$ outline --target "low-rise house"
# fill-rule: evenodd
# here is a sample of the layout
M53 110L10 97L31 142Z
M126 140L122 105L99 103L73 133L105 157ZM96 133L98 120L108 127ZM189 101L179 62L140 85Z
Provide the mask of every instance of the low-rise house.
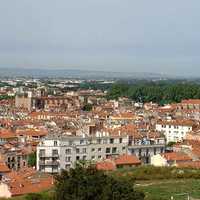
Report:
M121 155L114 160L114 162L117 168L127 168L141 165L141 161L134 155L130 155L124 154L125 155Z
M46 136L49 133L45 130L33 129L18 129L20 130L16 130L16 135L18 138L20 142L38 141L42 138Z
M5 161L0 158L0 181L1 181L3 176L11 171L7 166L5 162Z
M151 157L151 165L163 167L161 166L175 166L180 163L191 162L192 160L192 158L186 154L185 153L177 152L172 152L168 153L158 154Z
M200 99L189 99L185 100L182 100L180 104L179 103L177 108L180 110L185 110L183 109L187 110L185 109L190 110L196 109L194 110L200 110Z
M96 164L96 168L99 170L108 171L112 171L118 168L128 168L135 167L141 165L141 161L135 156L133 155L132 155L125 154L121 155L114 159L107 159L103 161L97 162Z
M15 133L8 129L1 129L0 132L0 144L5 144L3 143L9 142L15 140L16 142L17 138L17 137Z
M4 159L2 160L5 160L5 162L9 169L16 170L18 170L24 167L27 167L28 165L28 158L31 153L33 153L33 151L32 146L28 145L29 144L24 144L16 142L17 143L7 143L3 145L0 146L0 157Z

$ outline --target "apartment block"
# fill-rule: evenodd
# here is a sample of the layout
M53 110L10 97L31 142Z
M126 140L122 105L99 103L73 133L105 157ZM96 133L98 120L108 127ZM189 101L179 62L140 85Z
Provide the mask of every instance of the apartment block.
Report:
M81 160L94 161L102 160L108 158L112 157L116 157L119 155L127 153L128 136L114 136L116 137L101 135L102 134L91 137L85 136L81 137L75 136L65 136L63 135L59 137L57 136L48 136L38 145L37 150L37 170L44 172L52 173L56 173L63 169L68 169L74 166L76 162Z

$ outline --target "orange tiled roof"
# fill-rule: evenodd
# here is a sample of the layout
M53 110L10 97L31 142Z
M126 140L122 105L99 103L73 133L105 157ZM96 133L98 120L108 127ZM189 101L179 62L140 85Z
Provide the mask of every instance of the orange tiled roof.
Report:
M96 169L99 170L108 171L112 171L116 169L115 163L110 160L107 160L103 161L96 163Z
M113 161L116 163L114 164L119 165L137 165L141 164L141 162L135 155L131 155L123 154L125 155L121 155Z
M16 138L16 135L11 131L7 129L4 129L0 130L0 138L5 139Z
M166 160L171 161L192 161L192 158L187 155L187 154L179 152L171 152L169 153L165 153L161 154Z
M177 167L184 168L191 168L200 169L200 161L190 161L186 162L182 162L177 164Z
M16 134L19 135L36 136L45 136L49 133L47 131L34 129L28 129L24 130L20 130L16 131Z
M171 125L180 126L178 125L183 126L191 126L195 125L195 122L191 120L172 120L168 121L158 121L157 124L166 125Z
M186 100L182 100L181 103L184 104L200 104L200 99L190 99Z
M10 172L10 170L5 163L6 162L1 162L0 160L0 173L5 173Z
M10 180L8 184L9 184L11 193L13 197L14 196L23 195L29 193L34 193L49 189L52 187L52 180L53 180L51 176L45 177L36 176L37 172L31 168L26 168L16 172L17 171L13 171L7 174L7 176Z

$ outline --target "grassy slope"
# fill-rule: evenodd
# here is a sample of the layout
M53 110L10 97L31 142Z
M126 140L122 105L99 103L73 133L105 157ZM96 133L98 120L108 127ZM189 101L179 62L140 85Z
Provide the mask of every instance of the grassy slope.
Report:
M196 199L200 198L200 179L176 179L174 180L162 180L146 181L142 181L136 182L136 188L144 192L146 196L145 200L170 200L170 198L173 194L174 198L174 200L183 200L188 198L185 196L178 196L174 195L177 194L189 192L191 196L192 197Z

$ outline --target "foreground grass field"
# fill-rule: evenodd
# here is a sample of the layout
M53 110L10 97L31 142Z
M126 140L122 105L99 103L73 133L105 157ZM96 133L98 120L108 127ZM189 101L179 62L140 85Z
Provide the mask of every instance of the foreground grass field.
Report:
M174 196L174 200L186 200L188 196L178 196L175 194L188 193L189 193L192 198L190 199L200 199L200 179L177 179L173 180L163 180L143 181L137 181L136 184L136 189L144 192L146 197L145 196L145 200L170 200L171 196Z

